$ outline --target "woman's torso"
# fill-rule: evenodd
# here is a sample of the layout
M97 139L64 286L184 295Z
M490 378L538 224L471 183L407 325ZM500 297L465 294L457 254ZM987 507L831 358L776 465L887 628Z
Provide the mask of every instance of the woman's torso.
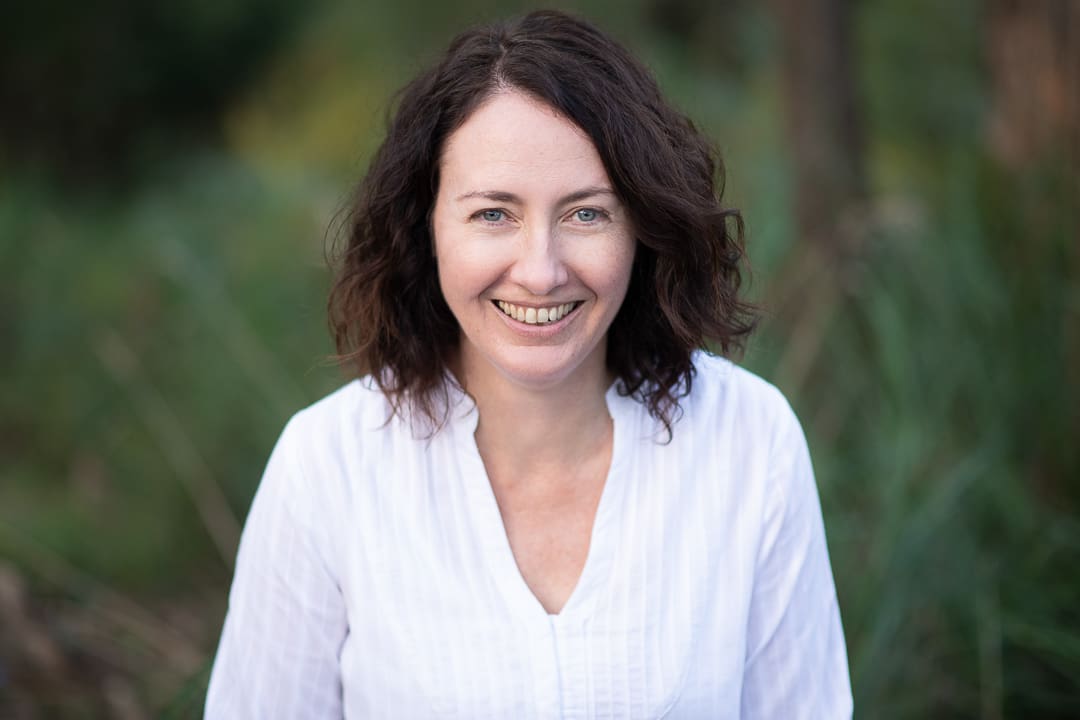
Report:
M404 422L387 420L383 397L357 381L305 412L306 436L320 446L305 453L305 478L317 478L318 503L334 509L324 530L347 609L348 633L340 654L346 717L512 717L516 718L683 717L738 717L747 618L761 533L773 423L787 405L772 387L723 360L701 355L691 397L668 445L641 403L609 391L606 399L615 425L611 468L597 509L588 556L578 582L559 615L549 615L530 591L516 565L490 484L475 444L476 410L461 396L449 425L429 439L418 439Z

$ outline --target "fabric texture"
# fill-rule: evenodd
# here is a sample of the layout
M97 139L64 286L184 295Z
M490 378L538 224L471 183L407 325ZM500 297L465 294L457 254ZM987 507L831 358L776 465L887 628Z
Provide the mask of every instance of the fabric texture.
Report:
M397 417L388 422L388 404L370 382L355 381L293 417L274 449L245 525L225 623L207 697L206 718L275 718L743 718L824 720L850 717L853 711L845 647L815 481L802 429L785 399L772 385L723 359L698 352L694 359L697 372L670 444L640 402L610 389L605 397L614 425L613 459L595 519L587 560L578 584L559 615L547 614L519 573L474 438L478 413L467 394L455 392L449 424L426 440Z

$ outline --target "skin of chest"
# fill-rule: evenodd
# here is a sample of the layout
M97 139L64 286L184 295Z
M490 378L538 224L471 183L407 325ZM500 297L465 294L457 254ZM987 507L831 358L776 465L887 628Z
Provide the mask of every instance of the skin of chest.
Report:
M490 478L507 537L517 565L527 585L548 613L557 614L568 600L582 573L588 554L593 526L611 458L610 440L594 458L566 473L545 473L545 478L519 478L514 482L507 482L495 476Z

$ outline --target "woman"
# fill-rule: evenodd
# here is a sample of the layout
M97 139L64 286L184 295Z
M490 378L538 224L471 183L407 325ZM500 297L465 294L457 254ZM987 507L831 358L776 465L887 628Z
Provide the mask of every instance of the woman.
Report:
M703 349L707 340L726 352L751 330L750 312L737 295L742 260L740 216L719 204L709 143L662 99L651 76L624 49L581 19L538 11L513 24L476 29L456 38L440 64L409 85L356 201L329 309L339 349L363 377L292 418L273 453L247 521L207 704L208 717L497 718L836 718L852 713L845 650L814 480L801 429L784 399L770 385Z

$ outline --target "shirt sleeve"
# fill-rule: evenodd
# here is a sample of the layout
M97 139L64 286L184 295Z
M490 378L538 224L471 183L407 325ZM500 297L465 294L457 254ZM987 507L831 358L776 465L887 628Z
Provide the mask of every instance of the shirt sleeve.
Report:
M272 454L249 513L241 539L227 613L208 688L205 715L209 720L230 720L288 718L342 718L342 707L339 656L348 629L342 590L323 550L328 546L327 519L316 516L319 507L324 514L330 509L316 499L316 488L306 482L296 454L295 421L286 428Z
M853 708L845 645L835 588L828 555L819 499L805 437L790 407L783 401L784 412L773 439L762 541L759 548L747 632L747 654L741 704L742 720L827 720L852 717Z

